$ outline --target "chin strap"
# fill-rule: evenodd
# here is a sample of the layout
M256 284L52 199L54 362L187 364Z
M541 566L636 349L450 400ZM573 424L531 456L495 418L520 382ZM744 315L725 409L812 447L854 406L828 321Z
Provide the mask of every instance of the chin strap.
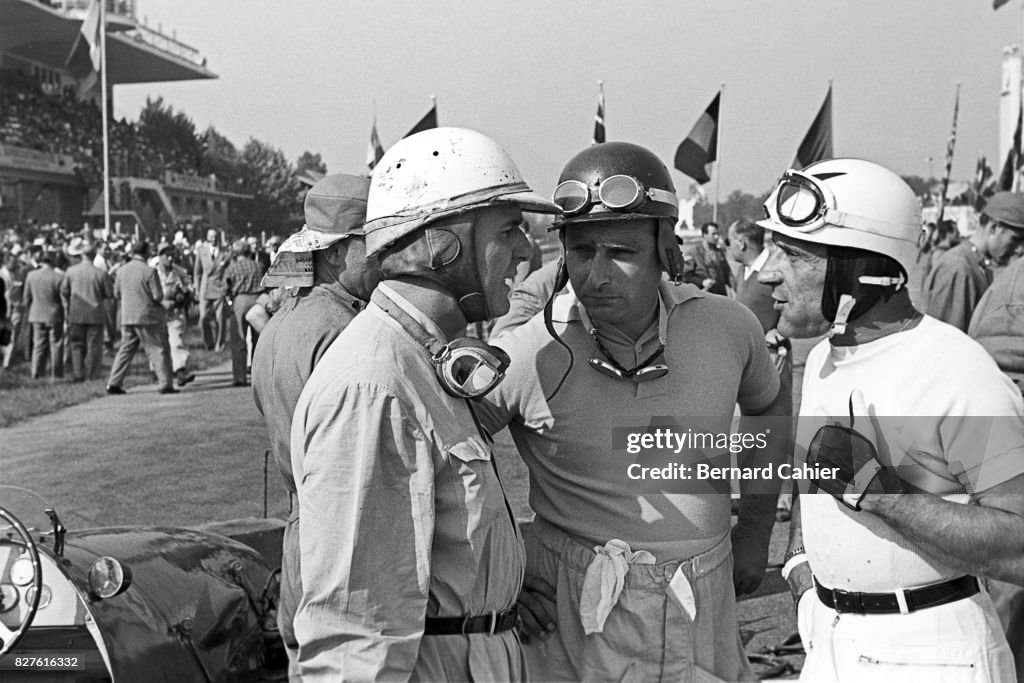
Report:
M837 309L837 313L829 333L829 337L845 334L850 313L856 304L856 299L848 294L842 294Z

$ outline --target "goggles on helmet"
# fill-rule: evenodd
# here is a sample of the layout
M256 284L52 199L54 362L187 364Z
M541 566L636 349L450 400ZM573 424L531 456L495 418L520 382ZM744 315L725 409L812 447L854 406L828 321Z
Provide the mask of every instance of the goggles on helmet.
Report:
M564 215L568 217L579 215L588 212L595 203L599 203L611 212L627 212L639 207L647 201L658 202L678 207L678 200L674 193L656 188L645 188L641 182L634 177L626 175L614 175L603 180L597 189L596 199L591 188L580 180L567 180L559 184L553 192L552 201L561 208Z
M471 338L462 338L451 341L432 357L436 373L443 387L449 394L461 398L475 398L487 394L501 382L510 364L510 358L503 350Z
M811 233L827 225L832 225L890 237L899 226L874 219L847 213L837 209L835 197L826 185L816 178L791 168L785 172L763 207L766 219L801 233Z

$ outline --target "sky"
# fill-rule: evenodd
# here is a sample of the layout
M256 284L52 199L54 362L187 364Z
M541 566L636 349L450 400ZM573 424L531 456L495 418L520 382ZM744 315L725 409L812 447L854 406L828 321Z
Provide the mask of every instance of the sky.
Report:
M211 125L240 147L252 136L281 149L293 163L305 150L321 154L330 172L364 173L367 143L374 114L384 147L394 143L429 109L432 95L437 98L439 124L474 128L498 140L515 159L529 184L549 194L564 163L591 142L599 79L605 83L607 139L635 142L654 150L670 167L675 150L723 83L718 176L722 200L734 189L764 193L790 164L833 79L834 153L871 159L906 175L941 175L952 121L956 83L962 83L953 179L971 179L979 153L986 155L996 170L1002 48L1019 42L1022 0L1014 0L995 12L990 0L382 0L369 3L348 0L136 0L139 18L201 51L218 80L116 86L114 114L135 119L148 96L159 96L192 118L200 131ZM691 181L673 169L679 194L685 195ZM713 198L716 178L704 190Z

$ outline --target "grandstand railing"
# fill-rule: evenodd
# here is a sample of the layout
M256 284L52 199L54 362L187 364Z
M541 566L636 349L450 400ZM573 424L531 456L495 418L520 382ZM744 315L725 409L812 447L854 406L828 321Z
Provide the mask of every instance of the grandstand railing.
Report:
M136 19L136 0L106 0L106 9L108 13L115 14L125 17ZM86 11L88 10L92 0L49 0L48 4L52 7L68 12Z
M75 166L73 157L66 154L57 154L38 151L7 144L0 144L0 166L41 171L60 174L73 175Z
M198 66L205 67L206 59L194 48L171 37L143 25L137 25L134 29L124 32L125 36L145 43L163 52L168 53Z

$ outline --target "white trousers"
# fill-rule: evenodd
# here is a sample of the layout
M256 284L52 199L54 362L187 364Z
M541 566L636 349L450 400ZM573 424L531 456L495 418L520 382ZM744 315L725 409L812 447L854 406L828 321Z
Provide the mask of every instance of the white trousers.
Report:
M812 588L801 597L798 607L798 627L807 655L799 680L816 683L876 681L902 683L1012 683L1016 680L1012 655L990 598L984 590L969 598L907 614L840 614L823 604Z

